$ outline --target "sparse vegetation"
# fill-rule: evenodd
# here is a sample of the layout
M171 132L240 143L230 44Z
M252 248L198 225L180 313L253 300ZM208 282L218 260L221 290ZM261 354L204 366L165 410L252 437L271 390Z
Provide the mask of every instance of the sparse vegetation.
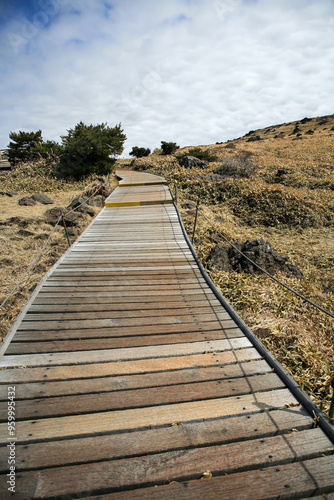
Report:
M134 146L129 154L129 155L134 157L139 158L148 156L151 152L151 151L149 148L141 147Z
M217 157L216 156L211 154L210 151L201 149L202 148L196 147L198 148L191 148L186 152L180 153L182 154L177 155L177 158L180 159L186 156L192 156L197 158L203 161L206 161L210 162L217 161Z
M162 154L165 155L170 155L176 152L179 147L176 143L171 142L161 141L161 146Z
M232 157L225 158L220 165L215 171L215 173L223 176L238 177L244 177L249 178L253 176L256 170L256 166L253 162L249 155L243 153Z

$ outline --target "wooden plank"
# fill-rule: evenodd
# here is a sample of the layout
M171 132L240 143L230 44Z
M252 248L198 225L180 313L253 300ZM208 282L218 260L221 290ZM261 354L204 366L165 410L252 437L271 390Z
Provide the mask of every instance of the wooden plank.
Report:
M309 458L318 456L322 453L327 453L331 443L318 428L288 435L271 437L252 441L252 447L248 448L248 443L232 443L228 445L218 445L191 450L186 450L171 452L128 459L124 459L35 471L21 472L17 482L17 490L23 492L23 498L50 498L62 495L70 495L94 491L97 493L140 485L164 484L165 480L176 481L181 481L185 478L201 477L206 469L220 475L228 473L241 471L256 467L265 467L283 464L287 461L296 460L305 460ZM334 465L334 455L326 457L326 472L323 467L315 467L313 460L306 470L326 478L326 486L332 486L334 482L334 477L329 475L329 464ZM303 476L308 475L308 483L311 478L297 462L297 466L303 469ZM202 483L215 483L215 481L202 481ZM313 480L313 489L316 487Z
M18 384L27 382L85 379L108 376L129 375L143 373L154 373L164 371L169 372L173 370L180 370L190 368L196 368L219 365L223 365L222 370L229 364L253 361L261 358L260 354L253 348L239 349L241 350L200 354L183 355L171 357L167 357L151 358L148 365L147 359L110 362L94 363L78 365L69 364L69 365L52 366L33 368L24 365L20 368L15 367L2 370L0 383L5 384Z
M229 319L226 312L225 314L214 312L210 314L203 314L199 315L193 314L186 315L176 314L172 316L168 316L156 314L156 316L146 316L129 312L128 317L119 315L117 317L101 319L91 319L71 320L64 318L64 320L44 321L27 321L26 319L20 323L19 331L30 330L63 330L64 328L73 329L122 327L122 326L151 325L173 324L201 321L213 321Z
M98 500L130 499L134 498L138 500L142 499L169 500L173 498L180 500L200 500L207 498L214 500L220 500L224 498L232 499L236 498L241 499L264 500L278 498L310 498L318 494L325 493L325 498L334 491L333 482L333 456L331 455L312 460L308 460L242 472L229 475L214 477L209 480L192 480L180 483L176 483L129 491L89 497L86 500Z
M59 339L46 341L45 339L39 342L32 341L34 333L33 331L28 342L20 341L12 341L6 352L8 355L15 354L47 353L91 350L108 349L145 346L175 344L189 342L196 342L206 340L215 340L227 337L223 333L218 331L208 332L190 332L164 335L126 336L127 332L124 328L123 336L108 338L109 337L82 339L68 339L65 334L63 339ZM241 330L231 330L228 338L235 338L243 336Z
M74 304L70 303L64 304L62 306L50 304L36 304L36 300L29 308L29 315L36 313L54 313L81 312L85 311L88 312L113 311L144 310L152 310L152 303L147 301L128 304L123 301L118 303L112 303L114 302L106 303L104 300L101 304L96 302L89 304ZM154 304L154 310L171 309L175 310L189 308L199 308L215 306L221 307L217 300L208 301L204 299L201 300L169 302L164 301Z
M244 415L266 410L279 409L286 407L299 406L296 400L288 389L279 389L255 394L245 395L241 398L238 396L183 403L115 411L97 412L90 414L21 421L16 422L16 429L17 443L34 442L46 440L51 440L101 434L106 432L113 433L167 426L177 422L202 421L208 419L216 419L230 417L234 415ZM7 445L7 422L0 424L0 442Z
M97 302L102 299L113 301L115 300L124 301L123 297L128 297L135 301L148 299L153 301L168 300L172 297L176 300L179 296L187 300L189 296L207 293L204 287L186 287L181 289L177 286L173 285L165 289L147 288L147 287L142 290L138 290L137 287L129 288L126 290L121 290L119 286L105 290L105 287L96 288L94 295L90 292L83 290L79 287L76 287L75 290L69 291L67 288L60 291L55 289L47 290L43 287L39 292L35 299L34 303L40 299L56 299L58 298L67 300L73 297L73 300L85 298L92 301L96 298Z
M104 284L103 288L104 292L112 293L131 292L130 295L140 292L145 292L145 296L149 293L164 295L164 291L168 291L168 296L175 289L179 289L177 282L174 284L154 284L134 285L133 283L116 285L112 286ZM84 292L88 292L91 294L97 292L101 292L101 286L50 286L44 285L41 290L43 292L49 293ZM193 290L193 293L199 293L197 292L205 287L205 283L191 282L183 284L181 289Z
M67 295L58 297L59 294L44 293L41 291L35 299L32 305L32 311L36 310L36 306L43 305L62 305L61 309L66 310L79 305L86 307L94 306L98 307L111 306L121 306L128 307L124 303L124 298L114 293L112 297L106 292L94 294L94 297L90 294L76 293L72 293L70 303ZM172 294L164 295L163 303L161 297L151 294L147 295L141 294L131 295L131 303L133 307L138 307L142 304L148 304L154 308L161 308L168 307L168 303L173 302L176 304L175 300L177 300L177 304L209 300L211 303L211 295L199 289L196 293L183 292L179 290Z
M53 322L62 321L69 322L69 321L93 319L106 319L131 318L136 317L137 319L142 318L152 318L169 316L180 317L193 315L197 318L212 314L220 319L230 319L228 313L219 305L211 305L205 302L204 305L195 307L188 306L183 308L155 309L138 309L132 310L130 306L122 310L111 311L107 310L80 312L69 311L51 312L44 313L40 312L36 314L28 312L22 324L29 324L30 322L38 324L44 323L53 324Z
M289 432L294 428L294 432L313 427L313 420L303 409L293 408L293 409L276 410L226 419L211 420L203 422L192 422L183 424L119 434L106 434L98 436L62 441L54 441L34 444L16 445L17 469L40 468L121 458L162 452L174 450L193 449L199 446L228 443L238 441L258 439ZM6 471L8 455L7 448L3 447L0 450L0 471Z
M46 366L73 364L82 363L80 364L99 362L112 361L119 362L120 360L143 359L171 356L179 356L209 352L237 349L241 349L247 347L251 347L249 340L245 338L239 338L235 339L227 339L171 345L153 346L130 348L93 351L88 351L65 353L37 354L27 355L5 355L0 364L1 367L35 366Z
M269 365L263 360L254 360L256 361L239 364L232 364L225 366L218 365L199 368L195 367L179 370L148 373L139 375L135 374L123 376L103 377L87 379L81 380L79 384L77 379L55 382L25 383L16 385L15 398L17 400L56 396L116 391L128 389L165 386L179 384L183 384L204 381L223 380L268 373L272 371ZM7 401L8 397L8 385L0 385L0 400Z
M22 341L49 341L79 339L110 338L138 336L144 336L191 333L204 333L204 340L206 333L216 334L218 338L227 338L240 337L244 335L239 328L235 327L235 324L233 320L205 322L194 322L162 325L144 326L104 328L100 329L76 329L70 330L65 328L62 330L35 330L17 331L15 337L12 342L14 343Z
M44 417L55 417L63 415L73 415L115 410L123 410L131 408L148 408L152 406L174 404L193 401L203 401L212 399L229 397L235 395L243 395L263 391L281 389L285 386L275 373L269 373L233 379L198 382L146 388L126 389L118 391L84 394L69 395L65 397L51 397L16 401L16 410L15 417L16 421L30 419L38 419ZM0 402L0 421L6 421L8 417L8 406L7 402Z

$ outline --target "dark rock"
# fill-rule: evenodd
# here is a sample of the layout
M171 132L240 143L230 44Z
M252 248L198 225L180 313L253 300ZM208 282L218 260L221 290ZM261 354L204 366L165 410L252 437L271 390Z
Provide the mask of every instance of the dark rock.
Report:
M103 207L103 203L102 196L97 196L92 198L86 203L90 206L97 207Z
M187 203L189 202L181 204L181 208L186 209L192 209L194 205L191 203Z
M76 209L78 207L82 204L83 204L87 201L87 197L81 197L83 196L76 198L69 204L67 208L70 209Z
M75 212L79 212L83 214L86 214L92 217L96 216L95 215L95 212L93 208L92 207L85 204L81 206L76 209L75 208Z
M87 204L87 198L85 197L81 197L74 199L67 208L70 210L75 210L75 212L80 212L80 213L89 215L93 217L95 216L95 212L93 208ZM93 201L93 198L90 200L89 201Z
M270 243L263 238L256 240L247 240L245 243L239 242L234 243L235 247L238 249L250 259L271 274L275 274L278 271L282 271L300 278L304 277L302 272L297 266L287 263L288 257L285 256L275 251ZM261 271L236 250L230 246L219 243L211 250L209 257L208 266L209 270L214 267L219 270L227 271L229 272L233 271L251 273L260 273Z
M32 206L36 205L37 202L31 198L26 196L18 200L18 204L22 206Z
M4 195L10 197L12 197L16 194L11 192L0 191L0 195Z
M36 193L38 194L33 194L30 198L33 200L42 204L52 204L54 203L53 200L46 196L45 194L41 193Z
M272 228L270 227L266 227L265 232L272 235L274 232Z
M46 219L46 223L47 223L53 226L57 223L58 220L61 215L65 215L68 211L68 209L59 207L55 207L44 212L44 215ZM65 220L66 227L70 227L78 225L82 219L83 215L77 212L71 212L70 214L66 215ZM63 221L61 218L59 224L63 226Z
M191 156L185 156L179 160L179 164L184 167L187 168L205 168L207 164L207 162L201 160L195 157Z
M20 229L17 233L18 235L23 236L34 236L35 233L31 232L31 231L23 229Z

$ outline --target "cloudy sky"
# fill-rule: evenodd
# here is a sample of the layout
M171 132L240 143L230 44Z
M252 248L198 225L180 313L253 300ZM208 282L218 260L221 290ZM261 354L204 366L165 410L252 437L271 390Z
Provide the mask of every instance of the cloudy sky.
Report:
M253 129L289 121L334 113L334 0L0 0L0 148L8 144L10 131L42 129L44 138L57 140L81 120L86 124L106 122L112 126L121 122L127 137L124 153L125 157L133 146L159 147L161 140L177 142L180 146L216 143L238 137Z

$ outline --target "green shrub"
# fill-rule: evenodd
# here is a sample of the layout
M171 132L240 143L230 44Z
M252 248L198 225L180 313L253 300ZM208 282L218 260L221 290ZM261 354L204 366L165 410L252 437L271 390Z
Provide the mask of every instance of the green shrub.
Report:
M128 154L131 156L135 156L133 157L139 158L147 156L151 153L151 150L148 148L140 147L134 146L136 147L133 147L131 152Z
M22 162L31 161L39 158L38 150L41 146L43 142L42 135L42 131L38 130L37 132L29 132L19 131L18 133L10 132L9 137L11 140L8 146L8 159L10 163L14 166L18 163Z
M179 146L176 143L170 142L161 141L161 148L163 155L169 155L175 153L178 148L179 150Z
M252 142L262 140L261 136L259 135L255 135L257 136L252 136L248 138L246 142Z
M112 167L116 160L116 156L122 153L126 136L121 128L121 124L117 125L113 128L109 127L104 123L96 125L85 125L82 121L76 125L74 129L68 129L68 136L62 136L63 153L60 160L59 171L60 175L66 177L71 177L75 179L79 179L91 174L105 175L111 172Z
M192 156L204 161L212 162L213 161L217 161L217 157L211 154L210 151L206 150L201 150L201 149L197 147L198 148L193 148L191 149L187 152L182 153L176 157L179 159L183 159L181 158L188 156Z

